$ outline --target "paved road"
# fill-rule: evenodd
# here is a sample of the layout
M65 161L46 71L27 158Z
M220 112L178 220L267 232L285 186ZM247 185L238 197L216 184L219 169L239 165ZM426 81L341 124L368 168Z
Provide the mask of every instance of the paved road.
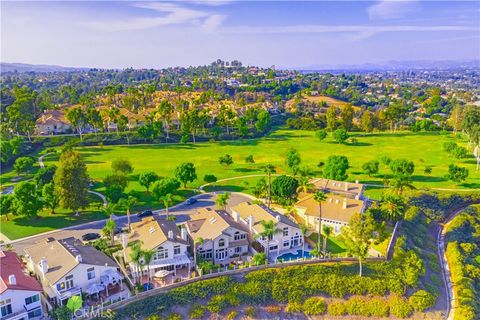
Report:
M24 254L23 249L36 243L43 241L49 237L53 237L57 239L61 239L73 236L79 238L84 234L91 232L99 233L105 224L105 220L102 220L76 226L74 226L64 229L45 233L24 239L20 239L12 242L15 251L19 253ZM180 204L169 209L169 214L173 214L177 217L176 221L180 223L188 220L188 214L194 212L196 209L206 207L215 207L215 201L216 193L207 193L194 196L198 201L192 205ZM227 212L230 207L237 205L239 203L251 200L249 196L239 193L231 193L231 195L227 205ZM127 216L121 216L116 219L117 226L123 227L126 226L127 220ZM156 210L153 214L165 215L164 210ZM131 221L134 222L139 221L139 218L132 214Z

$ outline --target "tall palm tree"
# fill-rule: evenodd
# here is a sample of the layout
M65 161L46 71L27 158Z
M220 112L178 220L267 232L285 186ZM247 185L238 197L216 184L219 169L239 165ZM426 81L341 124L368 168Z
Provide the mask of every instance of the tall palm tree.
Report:
M197 249L198 245L203 245L205 241L204 240L202 237L199 237L194 240L194 248L193 252L194 260L194 268L196 268L197 264Z
M308 231L308 228L306 224L301 224L300 226L299 224L301 234L302 236L302 259L304 258L305 252L305 243L306 235Z
M167 219L169 216L169 208L173 201L172 195L173 194L169 193L159 199L163 202L166 212Z
M382 211L385 212L388 220L395 221L401 220L403 216L405 211L405 203L403 198L398 196L388 195L387 195L383 197Z
M139 276L141 280L142 264L141 265L142 258L142 252L141 243L137 242L131 246L130 258L132 262L137 270L136 274L139 275Z
M219 209L225 210L228 200L230 197L230 193L226 192L222 194L219 194L216 199L216 204Z
M327 242L332 233L332 227L327 225L324 225L322 231L323 229L323 252L324 256L326 256L327 244Z
M267 205L270 209L271 201L271 175L275 173L276 173L275 167L271 164L268 164L263 167L263 172L267 175L268 189L268 200Z
M146 266L147 272L147 276L149 284L151 279L150 274L150 265L153 259L155 252L154 250L143 250L141 252L143 259L143 265Z
M298 186L296 192L299 193L307 193L312 191L315 190L315 185L310 182L309 178L305 176L301 176L298 180Z
M318 235L318 247L320 250L320 241L322 226L322 209L321 204L326 200L326 196L324 192L320 191L316 191L314 195L314 200L318 203L319 207L319 216Z
M101 232L102 232L103 235L110 238L110 245L113 246L114 244L114 239L115 229L116 225L114 220L112 219L108 219L106 222L104 227Z
M131 195L127 198L123 198L120 200L120 204L125 207L127 215L127 222L128 230L130 230L131 218L131 211L136 204L138 203L138 199L134 196Z
M112 215L113 215L116 208L116 204L110 203L107 204L107 205L102 208L102 210L105 214L105 215L111 219L112 219Z
M273 235L281 231L281 230L277 228L277 223L272 220L268 221L261 220L260 223L262 225L263 231L258 234L258 237L265 237L266 239L266 248L265 252L267 256L267 261L268 259L269 251L270 237L273 237Z

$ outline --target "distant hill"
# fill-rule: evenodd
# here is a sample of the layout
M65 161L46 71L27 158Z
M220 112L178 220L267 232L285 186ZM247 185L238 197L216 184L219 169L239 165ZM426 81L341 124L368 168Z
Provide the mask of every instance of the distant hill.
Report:
M2 73L11 72L18 72L22 73L27 72L55 72L76 71L89 70L89 68L66 67L54 65L39 65L19 63L12 63L0 62L0 69Z
M386 71L395 71L418 70L444 70L464 68L480 68L480 60L464 61L439 61L417 60L411 61L390 61L383 63L368 63L356 65L349 65L345 64L341 65L316 65L294 68L295 69L306 72L311 71Z

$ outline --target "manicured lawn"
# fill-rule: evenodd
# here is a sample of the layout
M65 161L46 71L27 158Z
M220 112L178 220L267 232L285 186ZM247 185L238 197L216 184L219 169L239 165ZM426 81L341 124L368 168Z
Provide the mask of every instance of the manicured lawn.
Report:
M129 189L139 190L144 189L138 183L138 173L152 170L162 176L172 176L174 169L179 163L187 161L193 162L197 169L198 179L188 186L194 188L201 186L204 174L214 174L219 179L261 173L261 166L267 163L275 164L278 173L285 173L284 157L289 148L296 148L302 156L302 165L307 165L318 172L317 164L321 161L326 161L329 155L335 154L348 156L350 164L348 181L360 180L365 183L383 184L383 176L391 171L380 164L380 173L372 178L365 175L361 167L364 162L386 156L393 158L407 158L415 163L414 185L418 188L436 187L441 188L480 188L480 171L475 171L475 159L471 158L459 160L449 156L443 149L443 142L454 141L466 147L465 141L450 135L442 135L438 133L416 133L405 132L397 133L357 134L358 143L354 145L337 144L328 137L324 142L319 142L311 131L277 130L268 137L260 139L211 143L155 145L117 146L89 147L79 148L87 163L90 176L99 181L111 171L111 161L120 157L131 161L135 169ZM451 162L469 169L470 175L466 181L458 185L444 178ZM218 157L225 154L232 155L235 163L226 169L218 163ZM254 155L255 164L245 164L245 157L250 154ZM55 162L59 155L51 155L45 159L46 164ZM424 166L432 166L432 173L428 175L423 173ZM232 181L228 184L238 185Z
M90 198L90 206L81 212L80 216L76 216L70 211L61 209L57 209L55 214L50 214L50 212L46 210L39 213L38 218L33 218L21 216L15 216L9 215L9 222L2 215L0 231L11 240L49 231L74 225L106 218L105 214L101 211L102 203L98 197L91 195Z

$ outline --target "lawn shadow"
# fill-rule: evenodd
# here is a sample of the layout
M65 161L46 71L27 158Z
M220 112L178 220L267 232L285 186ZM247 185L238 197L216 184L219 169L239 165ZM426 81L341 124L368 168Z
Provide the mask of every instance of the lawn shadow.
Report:
M358 142L354 143L349 143L346 145L356 147L370 146L374 145L372 143L362 142Z
M480 191L480 183L463 183L459 185L466 188L475 189L479 189Z
M411 178L413 178L413 181L420 182L442 182L447 181L445 178L441 177L431 176L427 176L415 175Z
M258 139L247 140L243 139L245 140L232 140L220 141L216 142L218 145L223 146L254 146L258 145Z
M234 169L232 169L234 170L232 171L245 173L257 171L256 169L248 168L236 168Z

